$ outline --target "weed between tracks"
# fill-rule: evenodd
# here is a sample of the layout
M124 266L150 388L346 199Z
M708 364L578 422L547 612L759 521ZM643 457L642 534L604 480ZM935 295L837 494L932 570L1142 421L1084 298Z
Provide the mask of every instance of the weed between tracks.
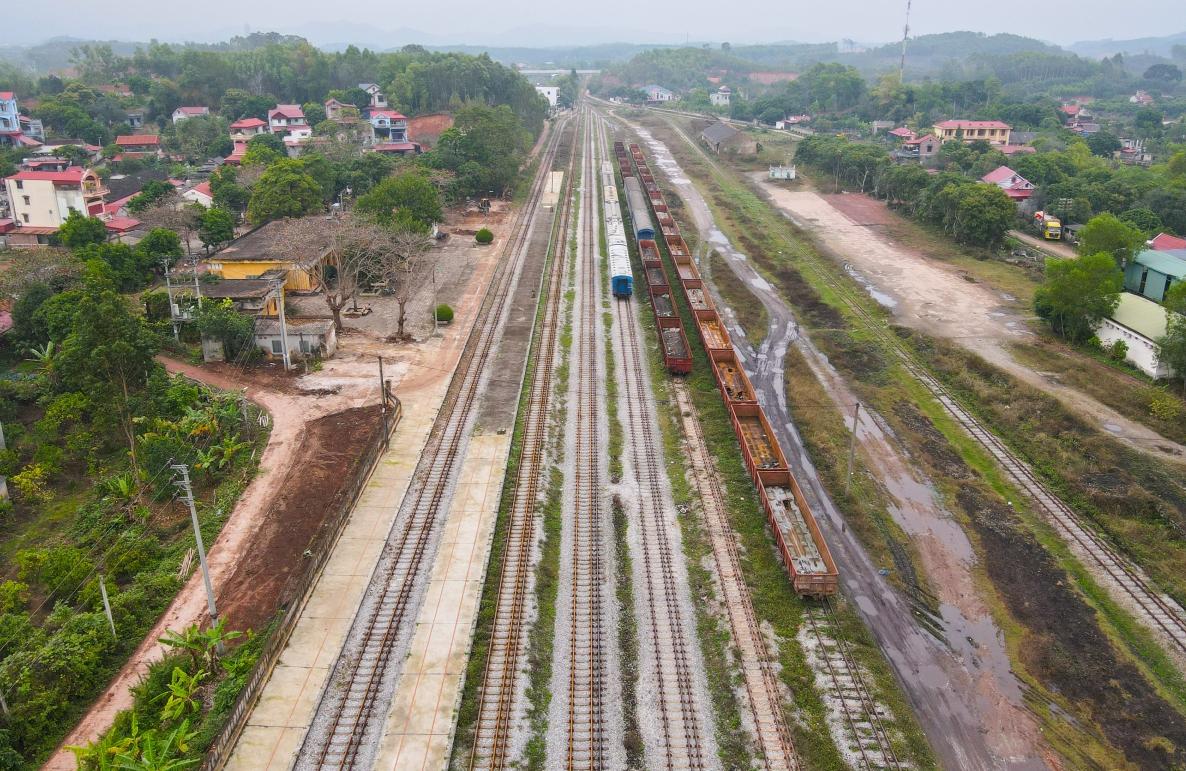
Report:
M689 160L681 139L667 140L686 171L704 188L721 226L732 237L738 230L749 235L756 265L772 278L813 329L843 332L850 342L826 337L819 343L860 394L879 410L913 454L926 459L934 482L973 540L981 557L978 575L1007 643L1017 673L1032 690L1027 699L1044 726L1045 738L1070 760L1112 768L1119 762L1116 746L1141 767L1164 765L1174 750L1164 737L1177 735L1182 717L1160 698L1169 694L1180 707L1181 678L1141 627L1110 602L1054 534L1030 513L1015 514L1004 501L1020 501L979 447L951 423L923 387L896 365L881 366L870 356L854 356L849 347L873 342L847 304L855 296L875 317L883 315L786 220L772 211L737 178L711 171L695 157ZM992 424L1004 418L1010 444L1029 443L1028 457L1046 477L1062 467L1051 457L1052 449L1084 459L1098 447L1115 443L1103 436L1086 448L1083 436L1033 418L1035 410L1049 419L1049 405L1018 402L1019 386L991 368L948 359L945 377L954 389L963 377L964 400ZM1156 725L1132 726L1124 716L1135 709L1117 704L1117 693L1131 688ZM913 425L893 408L903 402L911 403L929 419ZM1164 553L1181 547L1176 536L1157 544ZM788 388L787 401L794 407L800 394ZM847 298L836 293L834 283L852 290ZM1152 691L1141 670L1154 679L1160 692ZM997 398L987 406L976 402L995 392ZM941 430L938 437L924 430L931 422ZM1152 461L1137 459L1137 475ZM1144 510L1138 523L1148 525L1151 512ZM1085 652L1078 639L1093 641ZM810 268L800 274L792 262ZM1108 642L1120 642L1123 654ZM1051 618L1061 619L1052 631ZM830 465L816 460L817 469Z

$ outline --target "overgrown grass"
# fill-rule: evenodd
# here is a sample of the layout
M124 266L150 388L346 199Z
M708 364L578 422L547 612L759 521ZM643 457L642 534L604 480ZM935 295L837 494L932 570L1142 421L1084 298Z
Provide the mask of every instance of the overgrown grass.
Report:
M708 264L710 279L720 293L722 298L735 313L738 322L745 331L746 339L756 348L761 345L768 332L769 316L765 307L742 280L735 274L726 261L716 250L710 250L705 260Z
M780 280L777 284L815 330L844 331L843 335L854 343L861 343L862 335L855 327L850 310L821 275L830 275L833 281L845 282L836 267L828 264L797 233L791 226L768 209L764 213L740 182L719 169L712 171L702 164L698 171L710 179L715 199L723 198L727 233L734 227L743 227L751 236L756 233L766 238L766 249L752 251L759 265L778 277L789 268L788 260L793 259L810 264L813 270L794 275L795 281ZM900 430L902 421L893 419L893 408L905 395L925 412L942 410L917 383L876 360L888 358L888 353L877 353L875 341L864 335L864 351L854 360L843 351L828 351L837 367L848 375L860 393ZM986 578L985 585L999 622L1004 630L1017 669L1037 693L1046 693L1045 699L1057 702L1054 694L1073 683L1065 669L1035 666L1031 656L1028 661L1021 653L1032 650L1030 637L1035 633L1032 620L1019 621L1015 614L1026 607L994 598L1013 589L1013 585L999 574ZM964 515L960 520L965 523L983 521L965 510L966 505L1003 506L1005 500L1016 500L1018 496L1002 483L995 467L988 459L976 456L974 445L965 437L963 441L950 441L958 462L968 457L968 467L975 470L976 476L988 480L993 491L988 498L960 501L954 498L961 481L950 476L950 460L939 464L934 477L947 496L950 509ZM1091 716L1114 728L1112 710L1105 708L1078 722L1067 723L1065 715L1050 715L1058 710L1034 710L1053 721L1047 728L1056 727L1064 736L1063 745L1077 748L1078 754L1095 758L1114 757L1114 750L1104 747L1104 740L1091 726ZM1121 659L1126 667L1141 655L1120 631L1132 622L1121 613L1116 623L1106 613L1108 635L1128 647L1128 656ZM1160 690L1171 693L1177 689L1153 669ZM1105 691L1082 695L1088 706L1108 697ZM1032 543L1032 533L1014 536L1019 544ZM1057 554L1064 566L1078 567L1065 553ZM1075 583L1085 597L1093 594L1091 585ZM1000 559L984 554L990 568L999 567ZM1077 595L1063 593L1062 601L1074 605ZM976 543L994 531L977 531ZM926 452L928 447L912 445L917 451ZM685 164L680 158L686 172L696 161ZM1119 741L1114 731L1108 743ZM878 317L879 311L873 307L869 312ZM788 392L788 399L793 401L796 395ZM1027 532L1034 526L1031 520L1027 525ZM1058 591L1062 593L1065 588L1060 582ZM1016 390L1010 394L1016 402Z

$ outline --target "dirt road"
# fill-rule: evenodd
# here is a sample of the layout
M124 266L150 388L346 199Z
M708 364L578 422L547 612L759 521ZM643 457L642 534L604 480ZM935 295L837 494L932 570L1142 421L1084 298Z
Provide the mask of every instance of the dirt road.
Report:
M1074 248L1063 242L1043 240L1018 230L1010 230L1008 235L1024 243L1028 246L1055 257L1067 259L1074 259L1078 256Z
M1026 324L1026 309L1019 308L1015 298L979 283L950 265L926 257L890 241L877 228L880 216L890 216L881 203L857 194L826 196L811 192L792 191L769 183L763 174L755 173L750 178L776 207L843 261L847 272L881 304L891 310L897 323L931 334L950 338L1021 380L1053 396L1087 420L1132 447L1157 458L1186 464L1186 448L1126 417L1083 392L1052 380L1015 359L1006 344L1034 336Z
M664 144L639 127L633 125L657 166L686 205L703 241L711 244L769 312L769 333L757 350L747 344L731 313L725 313L735 345L764 407L812 506L841 569L844 586L894 668L925 731L944 767L965 769L1044 768L1055 764L1021 698L1021 689L1010 669L1003 641L971 576L976 563L966 536L941 505L931 487L872 420L857 433L864 454L898 503L892 513L904 530L920 539L920 554L936 585L942 584L946 641L939 640L916 624L908 601L882 578L853 531L842 527L844 519L821 484L786 406L785 359L788 346L795 343L810 360L840 409L847 411L854 398L808 339L802 336L790 307L715 225L709 207ZM717 294L713 297L719 308L728 307Z

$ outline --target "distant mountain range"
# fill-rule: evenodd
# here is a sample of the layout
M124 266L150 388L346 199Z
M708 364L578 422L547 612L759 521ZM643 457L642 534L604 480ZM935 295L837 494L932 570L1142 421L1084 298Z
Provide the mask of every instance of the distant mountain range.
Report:
M1069 50L1084 57L1100 58L1118 53L1129 54L1149 54L1166 57L1170 56L1174 45L1186 45L1186 31L1160 37L1147 37L1124 40L1114 40L1108 39L1078 42L1069 46Z

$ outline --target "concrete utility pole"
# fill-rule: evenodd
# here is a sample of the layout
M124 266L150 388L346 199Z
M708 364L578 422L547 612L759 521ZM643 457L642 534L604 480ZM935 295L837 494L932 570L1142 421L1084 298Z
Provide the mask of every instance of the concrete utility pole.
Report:
M278 279L274 289L277 299L277 304L280 328L280 332L282 340L282 354L284 367L286 372L291 368L291 364L287 333L287 329L283 287L284 283L284 279Z
M902 43L901 58L900 62L899 79L900 84L904 82L904 70L909 30L909 20L911 9L911 0L907 0L906 14L906 18Z
M218 619L214 593L206 559L206 555L194 501L188 467L184 464L171 464L171 468L181 477L173 483L182 491L182 498L188 506L195 535L197 550L208 602L208 608L212 625L217 624Z
M104 577L101 573L99 576L99 583L102 601L107 619L113 635L118 640L113 619L111 608L106 590Z
M856 440L860 409L861 406L859 401L855 406L848 458L847 473L845 491L846 495L848 494L851 484L855 455L855 444Z
M0 498L7 500L10 498L7 484L6 477L0 476ZM2 422L0 424L0 450L6 449L6 440L4 434Z
M169 307L170 317L172 327L175 340L179 340L179 326L177 318L177 311L172 293L171 277L169 263L167 257L163 261Z

